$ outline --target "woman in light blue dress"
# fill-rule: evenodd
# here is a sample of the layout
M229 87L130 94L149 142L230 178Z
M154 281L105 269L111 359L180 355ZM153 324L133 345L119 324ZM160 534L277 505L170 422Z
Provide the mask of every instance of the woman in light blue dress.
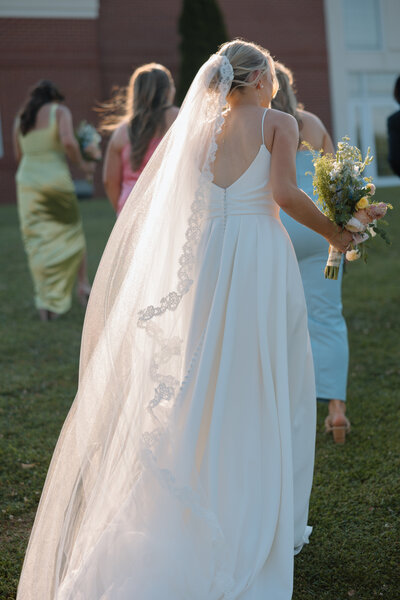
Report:
M324 270L328 255L328 244L324 238L305 227L281 210L281 220L291 238L297 257L301 273L308 311L308 324L313 354L315 371L317 398L329 402L329 413L325 421L326 432L332 432L335 442L344 444L346 434L350 429L350 423L345 415L346 407L346 394L349 354L346 324L342 312L341 290L343 271L342 265L338 281L324 279ZM272 103L273 108L292 114L298 122L301 142L307 142L315 149L330 153L334 152L332 141L324 126L318 117L300 108L292 87L293 77L289 69L280 63L276 63L277 75L281 88ZM313 197L312 177L310 173L314 171L311 152L300 145L296 159L297 183L309 196Z

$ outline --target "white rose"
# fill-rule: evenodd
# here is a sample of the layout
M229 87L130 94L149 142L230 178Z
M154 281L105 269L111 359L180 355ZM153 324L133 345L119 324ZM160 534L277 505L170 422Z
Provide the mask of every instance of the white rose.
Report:
M349 261L354 261L360 258L360 253L357 249L353 249L346 252L346 259Z
M351 232L360 232L365 230L365 227L357 218L353 217L346 223L345 227L346 229Z

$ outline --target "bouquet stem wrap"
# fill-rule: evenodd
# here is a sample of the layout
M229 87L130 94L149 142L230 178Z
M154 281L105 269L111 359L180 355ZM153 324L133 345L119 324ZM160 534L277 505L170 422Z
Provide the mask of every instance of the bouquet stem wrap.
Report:
M327 263L324 272L326 280L327 279L337 280L338 279L340 267L342 259L342 253L334 248L331 244L329 247L329 255Z

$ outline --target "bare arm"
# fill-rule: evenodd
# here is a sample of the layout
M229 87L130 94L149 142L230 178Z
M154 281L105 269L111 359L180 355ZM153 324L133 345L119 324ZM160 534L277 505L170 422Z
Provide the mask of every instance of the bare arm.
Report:
M329 134L324 127L324 132L322 148L324 153L327 154L335 154L335 149L331 138Z
M108 144L105 157L103 169L103 183L108 197L114 209L117 210L118 202L121 193L122 183L122 170L121 149L118 141L119 134L117 129L113 134Z
M306 193L298 188L296 180L296 154L298 142L298 126L294 118L282 112L277 118L272 148L271 159L270 178L274 198L281 208L294 219L325 237L329 243L343 253L352 239L352 234L346 231L343 232L320 211Z
M170 107L166 112L166 130L168 130L173 123L177 117L179 113L179 108L175 106Z
M73 128L72 117L70 110L66 107L57 107L57 116L59 135L61 143L70 161L75 164L80 164L82 161L79 145L76 139Z
M57 109L57 119L59 135L61 143L69 160L78 166L85 173L89 175L93 174L95 167L94 163L83 159L78 143L76 139L73 127L72 116L70 110L65 106L59 106Z
M312 146L316 150L321 150L326 154L334 154L335 150L330 136L320 118L314 114L307 111L301 110L299 112L303 125L301 132L302 138Z
M19 132L20 128L19 119L17 118L14 123L13 132L13 147L14 155L17 163L18 165L22 157L22 153L19 142L18 137Z

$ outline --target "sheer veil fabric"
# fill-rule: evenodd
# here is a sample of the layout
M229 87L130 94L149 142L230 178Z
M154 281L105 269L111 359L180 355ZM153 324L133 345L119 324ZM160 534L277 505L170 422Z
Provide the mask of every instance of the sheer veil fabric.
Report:
M275 600L291 599L293 548L307 542L309 531L306 526L313 463L314 401L313 374L301 282L292 247L279 221L266 225L270 233L269 252L278 244L279 255L270 262L272 287L265 290L265 299L275 293L269 308L280 315L267 326L271 347L257 348L257 356L242 379L230 376L223 357L237 344L246 344L245 314L241 340L209 335L225 322L228 333L229 300L218 299L221 276L214 256L222 259L224 239L225 217L210 222L208 201L213 188L211 169L217 148L216 138L223 124L226 99L234 74L227 57L213 55L198 72L177 118L143 172L116 223L99 266L86 315L82 340L78 393L63 428L52 459L26 555L17 596L18 600L206 600L261 600L269 590ZM225 400L236 395L231 383L235 384L248 406L242 416ZM232 256L239 256L240 233L236 234ZM243 382L254 373L256 383L245 389ZM294 285L287 301L276 295L286 295L286 285ZM221 227L221 235L211 235L209 227ZM259 368L258 361L268 364L268 371ZM226 316L215 317L223 305ZM274 278L282 282L274 293ZM213 392L209 388L211 379L217 381Z

